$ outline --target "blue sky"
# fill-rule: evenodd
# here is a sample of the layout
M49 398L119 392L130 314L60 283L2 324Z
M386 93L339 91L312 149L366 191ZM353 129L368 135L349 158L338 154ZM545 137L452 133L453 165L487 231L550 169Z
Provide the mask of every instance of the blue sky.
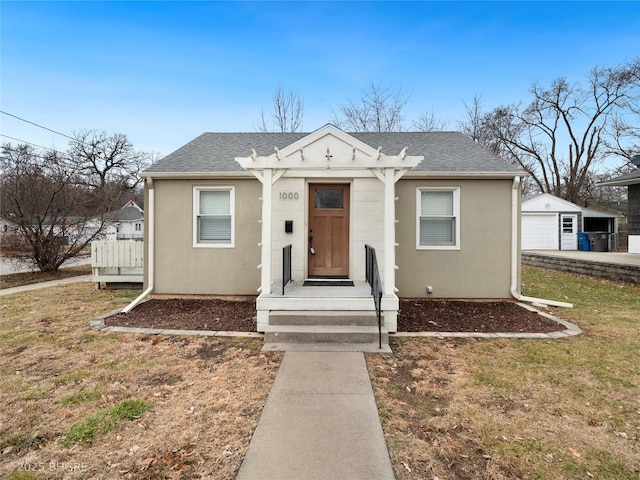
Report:
M1 25L1 110L66 134L88 128L126 134L137 149L167 154L205 131L255 131L260 110L271 106L271 94L277 86L296 91L305 101L304 131L313 131L331 120L331 110L348 98L358 99L371 82L402 91L411 98L405 111L408 124L425 110L448 122L451 130L464 118L464 103L481 94L485 109L528 99L528 89L534 81L548 85L558 75L580 82L593 66L617 65L640 55L640 2L460 2L222 2L120 1L110 2L0 1ZM67 148L67 138L0 114L1 142L12 141L6 135L47 147Z

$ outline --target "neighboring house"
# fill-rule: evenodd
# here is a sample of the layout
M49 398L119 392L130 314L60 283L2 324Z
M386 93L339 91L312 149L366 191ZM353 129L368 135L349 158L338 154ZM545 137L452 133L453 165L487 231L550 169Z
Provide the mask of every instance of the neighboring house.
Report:
M45 235L53 235L60 244L67 245L74 243L84 242L94 235L101 226L101 221L97 218L91 218L87 220L74 216L64 217L65 223L63 227L61 218L56 220L60 223L52 225L52 219L48 217L43 220L41 227ZM23 237L23 233L18 223L13 222L7 218L0 218L0 235L4 238L14 237L20 242L27 242L26 238ZM33 229L29 228L30 231L38 228L38 220L34 220Z
M628 242L628 252L633 253L640 254L640 155L636 155L632 161L639 169L626 174L601 183L600 186L628 186L628 213L627 220L629 233Z
M546 193L522 199L522 210L521 229L522 233L521 246L523 250L578 250L578 232L584 232L601 233L606 234L607 250L616 250L617 219L622 215L591 208L585 208L550 194Z
M137 203L133 197L121 209L111 212L105 216L109 223L105 231L105 239L110 240L135 239L144 239L144 211Z
M359 286L365 287L365 244L375 247L383 286L382 306L385 326L390 332L397 329L398 297L423 297L492 299L519 296L520 275L519 224L521 171L457 132L346 133L330 124L310 133L204 133L144 171L146 216L145 294L256 296L258 331L266 331L272 312L292 310L370 310L373 304L368 286L363 300L351 298ZM292 284L283 289L285 246L291 245ZM337 286L303 286L308 279L340 285L343 280L352 280L357 288Z
M13 243L17 238L19 234L19 228L17 224L10 219L10 217L6 218L0 215L0 246L6 246L10 243Z
M9 236L10 235L15 235L18 230L18 225L14 222L8 218L4 218L3 216L0 216L0 234Z

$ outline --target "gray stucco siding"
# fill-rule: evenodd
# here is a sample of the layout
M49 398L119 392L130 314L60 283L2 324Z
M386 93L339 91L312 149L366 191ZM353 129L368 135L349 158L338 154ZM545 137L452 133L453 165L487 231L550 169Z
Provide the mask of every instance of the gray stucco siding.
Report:
M399 221L396 227L396 263L398 267L396 282L399 297L410 298L424 297L443 298L509 298L511 259L511 180L433 180L401 179L396 185L396 216ZM188 180L156 180L154 181L155 195L155 270L154 293L172 295L232 295L255 296L260 283L260 247L261 185L256 179ZM417 207L417 190L423 188L435 187L460 188L460 250L421 250L416 247ZM206 248L193 246L193 186L235 186L235 245L231 248ZM426 285L431 285L435 291L430 296L426 292Z
M396 184L396 207L398 222L396 232L396 240L399 245L396 251L396 263L398 267L396 282L399 297L410 298L428 297L439 298L510 298L511 270L511 208L512 180L425 180L403 179ZM460 248L453 250L423 250L416 247L417 211L416 190L420 187L460 187ZM433 294L427 294L426 286L433 286Z
M208 180L162 180L154 179L155 197L154 219L155 223L155 267L154 294L235 295L246 295L255 296L260 283L260 272L257 267L260 263L260 243L261 228L259 222L261 214L261 184L255 179L240 180L236 179ZM194 220L193 194L195 186L234 186L235 204L234 215L235 241L233 247L206 247L194 246L193 232Z

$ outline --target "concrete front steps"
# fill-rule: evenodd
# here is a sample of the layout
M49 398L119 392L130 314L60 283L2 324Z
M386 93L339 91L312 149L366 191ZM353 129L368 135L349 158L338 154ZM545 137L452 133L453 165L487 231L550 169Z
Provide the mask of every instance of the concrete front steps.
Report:
M375 312L369 311L271 311L269 318L269 324L265 330L265 343L262 351L349 351L391 353L388 341L388 331L382 325L382 348L379 348L379 334Z

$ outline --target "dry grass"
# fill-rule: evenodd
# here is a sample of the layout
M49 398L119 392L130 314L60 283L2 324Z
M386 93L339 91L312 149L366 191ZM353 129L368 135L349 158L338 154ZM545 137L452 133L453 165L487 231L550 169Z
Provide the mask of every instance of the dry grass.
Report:
M234 478L257 422L282 355L259 353L260 341L105 334L87 330L89 319L126 304L138 291L94 291L91 284L77 284L0 297L0 477L17 472L13 478L45 479L72 478L185 478ZM640 287L531 268L524 269L525 294L574 302L574 310L557 309L554 313L581 326L584 335L560 340L398 340L393 343L393 357L367 356L368 366L397 479L584 479L637 480L640 476ZM113 411L125 400L143 400L150 408L132 419L125 419L73 446L66 441L68 433L96 413Z
M0 476L4 478L14 472L29 472L41 479L76 478L131 478L135 479L200 478L232 479L239 467L271 386L281 355L260 353L261 342L254 340L107 334L90 331L88 325L91 318L127 304L139 292L129 291L95 291L91 284L85 283L39 290L0 298ZM69 441L69 432L88 423L92 417L115 411L128 399L144 401L150 409L129 419L121 419L78 444Z
M367 356L367 361L397 479L579 479L590 478L618 480L640 478L640 322L640 287L535 269L527 267L525 274L527 294L575 302L574 310L557 309L554 313L579 325L585 333L581 336L559 340L408 340L394 343L394 357Z

